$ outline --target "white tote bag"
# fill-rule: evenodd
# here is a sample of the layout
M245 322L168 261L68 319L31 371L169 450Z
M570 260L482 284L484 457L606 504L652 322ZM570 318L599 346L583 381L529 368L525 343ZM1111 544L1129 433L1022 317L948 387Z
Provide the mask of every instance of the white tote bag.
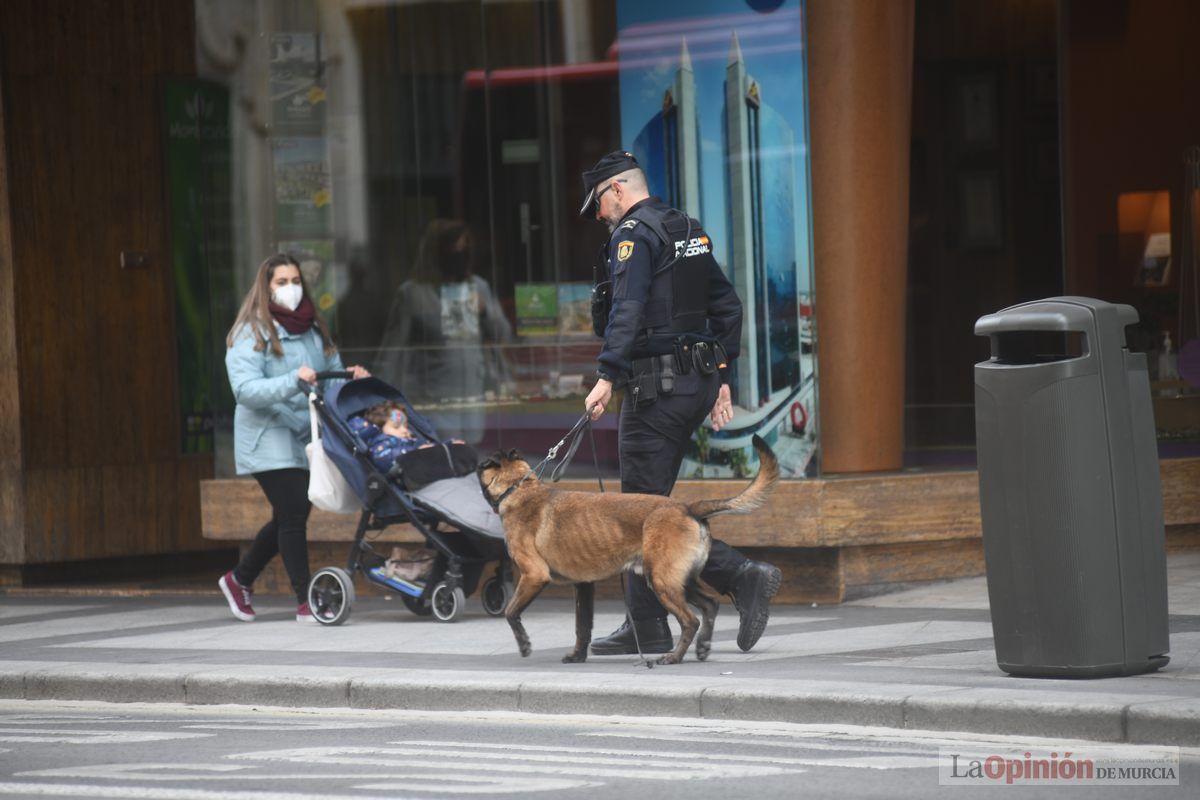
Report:
M313 404L313 395L309 396L311 432L311 441L305 448L309 464L310 474L308 496L313 505L322 510L337 513L356 513L361 510L362 504L336 466L325 451L320 439L319 415Z

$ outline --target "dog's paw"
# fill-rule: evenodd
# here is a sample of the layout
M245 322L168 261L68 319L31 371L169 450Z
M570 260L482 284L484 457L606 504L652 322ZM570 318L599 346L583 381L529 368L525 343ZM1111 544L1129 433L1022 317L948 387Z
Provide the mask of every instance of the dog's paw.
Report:
M711 644L704 642L706 643L697 643L695 653L696 651L696 656L699 661L705 661L711 652Z
M520 643L519 646L519 652L522 657L529 657L532 652L532 646L528 643Z
M586 661L587 657L586 651L581 653L575 651L571 651L562 657L562 663L582 663Z
M679 663L679 659L672 653L667 653L656 660L655 663L662 665L670 665Z

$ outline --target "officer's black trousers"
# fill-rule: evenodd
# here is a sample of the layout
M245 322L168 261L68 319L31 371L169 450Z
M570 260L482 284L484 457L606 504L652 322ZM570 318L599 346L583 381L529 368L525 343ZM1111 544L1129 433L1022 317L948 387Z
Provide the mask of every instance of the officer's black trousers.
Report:
M716 400L720 386L719 375L701 376L694 371L689 376L676 376L674 393L668 395L660 394L655 402L635 406L628 392L622 407L619 428L619 455L622 492L635 492L667 496L671 493L693 433L710 412ZM747 560L746 556L722 541L713 538L708 560L701 572L701 578L719 592L730 592L733 575ZM633 619L644 620L668 616L667 612L642 576L627 571L625 578L625 599Z

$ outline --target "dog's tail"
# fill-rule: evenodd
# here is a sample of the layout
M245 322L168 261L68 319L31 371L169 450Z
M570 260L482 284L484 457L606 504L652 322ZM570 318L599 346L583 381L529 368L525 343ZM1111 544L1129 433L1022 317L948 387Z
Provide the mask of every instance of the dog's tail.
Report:
M756 435L752 439L753 445L758 454L760 462L759 472L747 488L741 493L733 498L717 500L703 500L689 504L688 513L700 521L720 514L731 513L739 514L748 513L758 508L764 503L779 477L779 468L777 459L771 449L763 439Z

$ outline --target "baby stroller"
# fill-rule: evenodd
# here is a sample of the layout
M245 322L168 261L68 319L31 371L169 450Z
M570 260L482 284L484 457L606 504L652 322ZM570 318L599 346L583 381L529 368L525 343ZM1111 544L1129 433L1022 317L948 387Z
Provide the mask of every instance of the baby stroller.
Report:
M379 379L372 377L334 384L325 391L309 387L320 423L323 448L362 503L363 507L346 568L330 567L319 570L309 582L308 599L314 618L323 625L340 625L349 617L356 598L352 576L359 569L368 581L399 594L406 607L418 616L433 616L446 623L457 620L465 608L465 598L475 591L486 563L499 562L495 572L482 586L481 601L487 615L501 616L513 591L512 573L499 516L483 496L474 468L478 460L473 450L465 445L437 445L402 455L388 474L382 473L371 459L367 446L349 424L350 419L376 404L391 400L404 405L411 428L432 442L440 441L431 423L413 409L401 392ZM423 535L427 546L437 553L425 581L406 580L387 574L384 557L375 551L366 535L398 523L409 523ZM351 377L349 372L319 373L318 379Z

